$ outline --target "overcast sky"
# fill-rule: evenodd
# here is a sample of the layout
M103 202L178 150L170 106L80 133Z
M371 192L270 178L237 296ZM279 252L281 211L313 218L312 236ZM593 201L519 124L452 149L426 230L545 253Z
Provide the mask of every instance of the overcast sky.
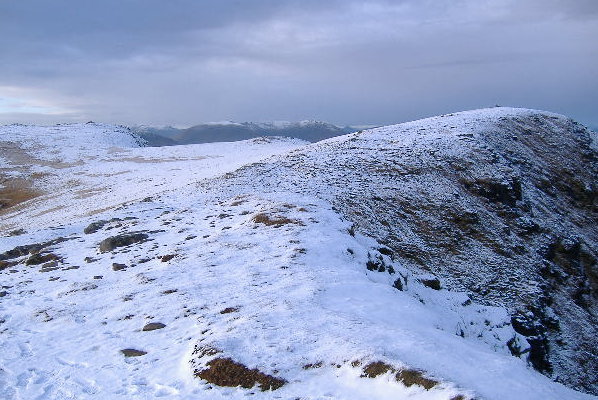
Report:
M364 1L286 0L0 0L0 123L48 123L92 120L112 123L186 126L206 121L255 121L319 119L339 124L388 124L454 111L492 106L496 104L543 109L566 114L588 125L598 126L598 0L380 0Z

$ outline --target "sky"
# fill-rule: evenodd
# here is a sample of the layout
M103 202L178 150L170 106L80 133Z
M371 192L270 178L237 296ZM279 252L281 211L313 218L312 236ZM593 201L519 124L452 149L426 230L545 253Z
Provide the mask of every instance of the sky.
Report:
M231 0L0 0L0 124L16 123L46 124L94 120L106 123L186 126L211 121L291 121L314 119L343 125L390 124L456 111L500 105L542 109L567 115L589 126L598 127L598 1L592 0Z

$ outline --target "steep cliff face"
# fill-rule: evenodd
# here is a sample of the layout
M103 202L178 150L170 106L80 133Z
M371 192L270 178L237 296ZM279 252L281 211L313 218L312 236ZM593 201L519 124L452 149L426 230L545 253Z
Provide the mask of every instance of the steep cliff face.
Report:
M313 194L330 201L338 212L353 223L357 231L375 238L385 246L393 261L418 275L434 275L442 288L467 291L473 301L506 307L510 311L512 328L526 338L529 347L510 342L508 346L514 355L527 358L533 367L556 380L576 389L598 394L598 182L598 157L595 134L569 119L553 114L521 109L497 108L446 115L410 123L375 129L332 139L303 149L270 163L251 166L237 172L231 183L242 184L243 177L259 182L257 191L287 190Z

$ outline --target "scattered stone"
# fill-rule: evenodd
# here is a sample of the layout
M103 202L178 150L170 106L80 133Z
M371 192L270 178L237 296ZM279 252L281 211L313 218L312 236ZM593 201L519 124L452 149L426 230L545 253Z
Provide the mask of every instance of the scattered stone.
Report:
M37 265L51 261L59 259L60 258L56 255L52 253L40 254L42 253L38 253L30 256L27 260L25 264L29 266L30 265Z
M4 297L9 293L6 291L1 291L0 293L0 297Z
M94 222L90 224L84 229L84 233L87 234L91 234L96 232L101 229L107 224L113 221L116 221L120 219L114 219L112 220L105 220Z
M19 236L24 234L27 232L23 229L21 228L9 232L8 235L9 236Z
M26 245L18 246L10 250L0 254L0 261L12 259L25 256L27 255L41 252L42 250L46 248L69 240L78 239L78 237L72 237L68 238L60 237L47 242Z
M115 271L123 270L127 268L127 265L118 263L113 263L112 266L112 270Z
M97 259L90 257L85 257L84 260L85 262L90 263L97 261Z
M165 255L158 258L160 258L162 262L167 262L176 257L176 254L168 254L170 255Z
M119 351L126 357L138 357L147 354L147 352L135 349L129 349L124 349Z
M0 271L4 271L3 270L13 266L17 264L15 262L1 261L0 262Z
M422 278L418 280L425 286L430 288L434 290L441 290L441 284L439 279L437 278L432 278L428 279L424 278Z
M219 314L226 314L236 312L240 309L237 307L228 307L219 312L221 313Z
M103 276L99 275L95 275L97 276L93 276L93 279L98 280L103 279Z
M480 178L472 181L464 180L462 182L467 189L495 203L499 203L513 207L515 207L517 201L522 199L522 190L521 183L518 177L514 176L507 180L508 179L502 180L490 177L488 178Z
M145 325L142 329L142 331L151 331L165 328L166 326L165 324L157 322L153 322Z
M400 291L403 291L403 284L401 278L399 278L394 281L393 286L394 288Z
M170 294L175 293L179 290L177 289L170 289L163 291L162 294L166 295Z
M310 363L303 366L302 368L305 370L321 368L323 366L323 362L321 361L319 361L315 363Z
M393 255L393 251L391 249L384 247L380 247L378 250L381 254L386 255L392 257Z
M39 271L40 272L44 273L46 272L50 272L59 269L57 261L53 261L42 265L42 266Z
M148 239L148 235L144 233L127 233L107 238L102 241L99 246L100 252L104 253L107 252L112 251L117 248L120 247L128 246L132 244L142 242Z

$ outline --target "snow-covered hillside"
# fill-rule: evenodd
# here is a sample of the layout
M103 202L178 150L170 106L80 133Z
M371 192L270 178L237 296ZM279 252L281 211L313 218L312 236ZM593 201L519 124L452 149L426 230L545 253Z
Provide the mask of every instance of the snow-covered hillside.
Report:
M1 133L4 160L0 171L7 180L34 181L32 199L6 206L2 213L0 252L0 391L7 399L136 398L171 397L185 399L247 398L316 399L587 399L595 397L571 389L537 372L527 360L534 343L513 317L519 305L534 297L535 276L519 257L491 275L483 265L501 255L487 254L492 232L499 223L515 232L550 223L551 233L565 227L575 232L585 253L594 256L596 235L584 218L596 211L586 197L568 199L540 194L527 185L531 172L522 164L503 165L503 153L519 149L504 142L512 139L527 149L533 139L562 169L577 166L576 152L593 155L586 132L562 117L525 110L493 109L441 117L339 137L314 145L273 138L234 143L150 148L138 147L130 131L99 125L58 127L61 136L52 136L51 128L3 127ZM572 309L582 328L576 328L559 314L565 294L555 295L553 309L570 347L549 348L548 357L562 381L590 392L594 359L575 365L576 343L595 340L595 336L585 337L595 314L594 263L579 273L569 261L568 281L548 288L557 292L588 275L590 280L587 315ZM448 161L455 171L497 176L518 174L521 196L513 193L510 180L491 193L477 188L484 176L463 174L473 182L452 183L443 170ZM512 287L498 295L506 268L530 275L529 281L517 282L505 274ZM526 200L535 217L526 225L519 214L509 226L500 214L525 213ZM562 269L568 250L557 250L550 267ZM454 257L447 257L445 242L458 233ZM590 165L577 178L583 182L597 175ZM531 253L544 242L534 236L527 244ZM472 290L470 280L477 280L489 293ZM438 244L416 228L423 223ZM95 131L81 144L78 131ZM570 151L569 159L559 160L558 151ZM570 378L576 374L587 380L585 386ZM556 339L544 331L546 341L552 346ZM573 141L576 148L553 149ZM480 280L492 275L495 286ZM101 140L100 132L119 140ZM444 224L449 217L457 228Z
M243 165L305 145L303 141L277 138L260 138L242 142L179 146L164 148L143 147L143 140L125 128L91 123L43 127L13 125L0 128L0 181L4 186L4 191L0 193L0 205L3 198L19 197L23 191L33 199L24 206L7 208L0 223L0 229L9 230L13 228L37 229L54 225L114 208L132 201L138 201L158 193L178 188L205 178L214 177L234 170Z

